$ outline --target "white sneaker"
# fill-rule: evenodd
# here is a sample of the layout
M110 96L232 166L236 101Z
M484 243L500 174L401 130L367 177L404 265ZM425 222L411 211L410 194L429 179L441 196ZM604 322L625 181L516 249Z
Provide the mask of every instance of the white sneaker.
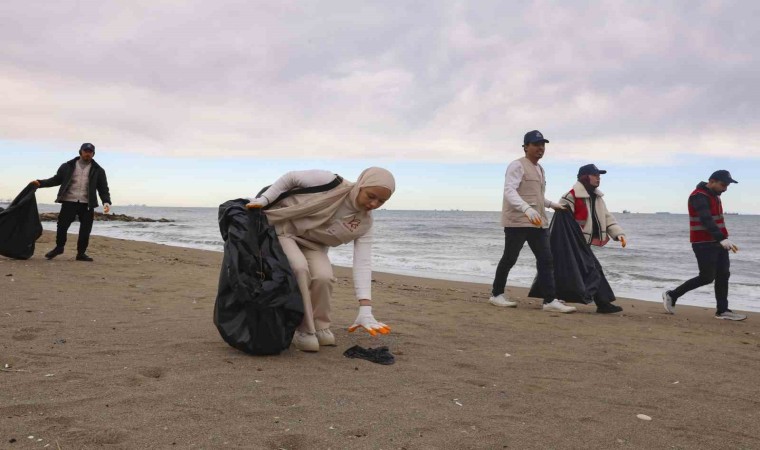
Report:
M336 346L336 341L335 337L328 327L324 329L316 331L316 337L320 346Z
M715 317L717 319L728 320L739 321L744 320L748 317L746 315L742 314L735 313L729 310L724 312L720 314L716 314Z
M490 297L489 302L491 304L498 307L509 307L513 308L517 307L517 302L507 300L504 294L499 295Z
M673 300L670 294L670 291L665 291L662 293L663 305L665 310L670 314L674 314L675 312L674 307L675 305Z
M315 334L298 331L296 331L294 335L293 342L297 349L306 352L319 352L319 342Z
M565 305L564 301L555 299L552 302L543 304L543 311L555 312L566 313L572 313L578 310L574 307Z

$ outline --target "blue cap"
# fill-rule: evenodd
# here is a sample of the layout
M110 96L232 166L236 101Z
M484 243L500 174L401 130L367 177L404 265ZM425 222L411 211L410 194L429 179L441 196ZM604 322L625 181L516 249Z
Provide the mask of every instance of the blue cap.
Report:
M596 175L605 174L608 172L605 170L601 170L597 168L594 164L589 164L580 167L578 173L577 177L579 178L584 175Z
M525 134L524 139L524 145L532 143L541 142L548 143L550 140L545 139L541 132L537 130L533 130Z
M717 170L711 175L709 179L712 179L720 181L726 184L734 183L738 183L738 181L734 180L731 176L730 172L727 170Z

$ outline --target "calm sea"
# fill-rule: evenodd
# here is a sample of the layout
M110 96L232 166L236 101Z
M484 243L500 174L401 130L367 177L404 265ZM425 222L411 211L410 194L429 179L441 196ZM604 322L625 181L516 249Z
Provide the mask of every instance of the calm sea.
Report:
M396 211L384 210L375 212L374 270L423 277L490 284L497 264L503 250L503 230L499 225L500 212L432 211ZM626 231L628 246L623 250L617 241L595 250L617 295L659 302L662 290L674 287L697 274L697 265L689 244L687 216L682 214L619 214L615 215ZM92 234L217 251L222 251L222 243L218 227L216 208L168 208L131 206L114 208L115 212L136 216L173 219L175 223L142 223L96 222ZM756 231L760 228L760 216L730 215L726 219L732 240L741 248L737 254L731 254L730 304L733 309L760 311L760 237ZM535 274L535 259L526 245L517 264L510 273L508 285L529 286ZM714 307L713 286L706 286L686 295L678 303ZM351 266L352 245L330 249L331 258L336 265ZM40 205L41 212L58 212L58 205ZM46 222L43 228L54 231L56 223ZM489 295L490 287L483 285L484 299ZM74 224L69 232L76 232L78 224Z

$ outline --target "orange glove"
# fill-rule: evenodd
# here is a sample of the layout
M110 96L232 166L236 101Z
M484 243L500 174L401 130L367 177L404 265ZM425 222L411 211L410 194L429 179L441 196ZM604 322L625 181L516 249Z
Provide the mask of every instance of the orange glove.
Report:
M269 200L265 197L261 197L259 198L251 199L249 203L247 205L246 203L246 208L251 209L262 208L269 204Z
M538 227L542 226L542 220L541 216L536 210L532 208L528 208L524 213L528 218L531 223Z
M390 333L390 327L376 320L371 311L372 306L360 306L358 315L353 325L348 330L349 332L353 332L358 329L362 328L369 332L371 336L376 336L377 333L386 334Z
M719 242L724 249L731 251L735 253L739 251L738 246L736 246L733 242L728 239L725 239Z

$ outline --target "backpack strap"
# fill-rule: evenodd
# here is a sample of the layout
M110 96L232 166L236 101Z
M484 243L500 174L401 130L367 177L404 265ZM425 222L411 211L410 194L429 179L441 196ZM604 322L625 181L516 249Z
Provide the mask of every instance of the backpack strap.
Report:
M268 209L282 200L293 195L325 192L333 189L340 185L343 181L343 177L336 175L335 179L329 183L322 185L315 186L304 188L299 188L290 190L279 195L275 200L271 202L265 207L262 209ZM268 185L260 190L255 197L258 198L272 185Z

